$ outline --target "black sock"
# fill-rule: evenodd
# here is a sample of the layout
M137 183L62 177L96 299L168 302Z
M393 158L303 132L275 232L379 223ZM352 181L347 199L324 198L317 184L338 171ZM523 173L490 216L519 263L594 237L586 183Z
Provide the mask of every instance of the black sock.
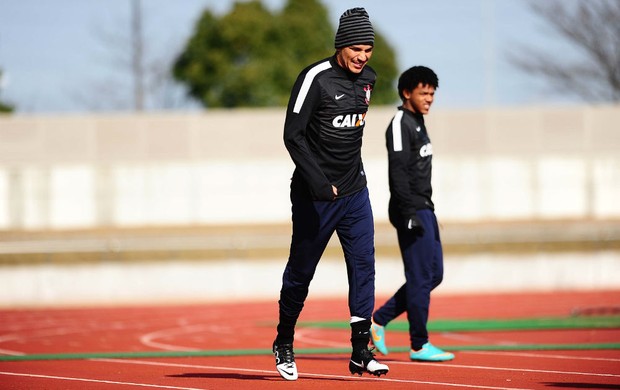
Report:
M352 323L351 324L351 341L353 352L368 348L368 344L370 340L370 332L371 320L364 320Z

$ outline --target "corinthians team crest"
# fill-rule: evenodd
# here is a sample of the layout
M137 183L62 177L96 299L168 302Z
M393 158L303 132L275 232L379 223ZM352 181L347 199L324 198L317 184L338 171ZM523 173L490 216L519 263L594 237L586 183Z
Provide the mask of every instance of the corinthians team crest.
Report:
M371 99L372 86L370 85L368 85L364 87L364 90L366 94L365 101L366 104L369 104Z

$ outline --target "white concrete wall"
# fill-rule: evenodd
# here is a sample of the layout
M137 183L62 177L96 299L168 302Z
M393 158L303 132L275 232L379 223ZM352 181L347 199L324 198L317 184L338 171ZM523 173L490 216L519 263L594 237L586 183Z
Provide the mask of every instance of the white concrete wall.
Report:
M100 304L111 305L139 303L156 303L198 301L257 300L267 299L277 302L285 259L265 259L261 261L249 261L245 259L223 259L210 261L180 260L164 262L90 262L71 264L22 264L0 268L0 307L87 305ZM445 262L445 277L442 284L433 294L449 294L584 290L618 290L619 284L617 276L620 272L620 251L598 251L589 253L481 254L450 256ZM330 296L347 297L346 265L341 258L326 258L321 261L311 286L310 297ZM376 293L378 297L389 297L404 281L401 258L393 257L377 258L376 277Z
M282 143L283 108L257 110L214 110L199 114L166 113L143 115L31 116L0 117L0 229L53 229L115 226L287 222L290 218L288 187L293 166ZM528 108L493 110L435 111L426 118L434 148L434 197L438 214L445 221L581 218L611 219L620 217L620 106L598 107ZM384 133L395 107L373 107L368 115L364 149L364 157L376 220L387 220L388 187Z

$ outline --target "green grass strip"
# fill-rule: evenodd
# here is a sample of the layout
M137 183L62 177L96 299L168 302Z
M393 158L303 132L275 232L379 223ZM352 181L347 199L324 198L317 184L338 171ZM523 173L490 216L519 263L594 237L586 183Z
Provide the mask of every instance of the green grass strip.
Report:
M471 345L449 346L442 346L442 349L453 351L547 351L554 350L558 351L565 350L616 350L620 349L620 343L586 343L584 344L524 344L502 345ZM411 349L408 347L400 347L390 348L390 351L399 352L407 352Z
M240 350L209 350L187 351L159 351L125 352L76 353L35 354L15 356L0 356L0 362L23 361L54 360L112 359L157 358L217 357L243 356L260 355L272 355L271 349L242 349ZM442 346L445 350L454 351L529 351L552 350L620 350L620 343L587 343L585 344L526 344L504 345L480 345ZM302 348L296 350L296 354L302 355L319 354L350 354L350 348ZM408 352L410 347L393 347L389 349L394 352Z
M561 317L518 319L509 319L501 320L497 319L481 320L441 320L429 321L428 326L428 331L441 332L479 332L483 331L540 330L585 329L609 329L620 328L620 316L594 316L592 317ZM326 321L324 322L308 322L300 323L301 326L320 328L349 329L350 325L348 323L339 321ZM408 331L409 326L407 321L400 320L391 322L388 326L390 331Z

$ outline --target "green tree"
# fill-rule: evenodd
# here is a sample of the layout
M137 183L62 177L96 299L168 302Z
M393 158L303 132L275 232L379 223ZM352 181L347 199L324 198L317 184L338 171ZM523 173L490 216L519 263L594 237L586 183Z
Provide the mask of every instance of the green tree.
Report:
M302 69L312 63L328 56L333 52L333 29L330 23L327 11L318 0L289 0L280 14L275 17L281 41L280 46L274 46L274 57L279 59L275 65L276 78L279 94L278 105L286 105L290 94L290 90L297 76Z
M400 99L396 87L396 80L398 73L394 51L387 41L379 34L375 33L375 45L370 63L377 73L378 77L372 96L372 104L400 104ZM376 25L375 30L376 33Z
M208 10L203 13L195 28L193 35L176 61L173 70L175 78L186 85L190 95L207 107L241 107L282 106L287 103L292 85L302 68L334 53L333 42L335 31L329 22L327 10L318 0L288 0L283 9L275 15L265 8L260 0L235 3L229 13L218 18ZM371 64L380 76L373 98L373 104L394 103L396 96L392 90L396 71L394 52L377 31L376 46Z
M14 108L13 106L7 104L0 101L0 113L9 113L13 112Z
M7 103L0 100L0 113L9 113L13 112L14 108L13 106ZM2 88L3 82L3 72L1 68L0 69L0 93Z

